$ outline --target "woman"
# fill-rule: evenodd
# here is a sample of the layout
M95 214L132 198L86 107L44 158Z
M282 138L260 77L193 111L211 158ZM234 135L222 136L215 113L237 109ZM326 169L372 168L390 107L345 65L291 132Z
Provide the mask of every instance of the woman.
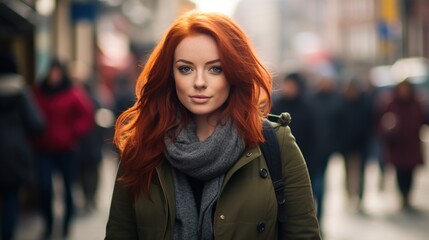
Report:
M426 122L424 110L422 104L419 102L414 89L409 81L405 80L396 85L394 89L392 98L383 108L380 115L379 131L381 139L383 160L386 163L392 164L396 170L397 183L402 197L402 206L405 210L410 209L410 195L413 185L414 171L419 165L423 164L423 154L422 143L420 139L420 129Z
M52 235L54 223L53 202L54 193L52 183L53 171L58 170L62 177L64 188L64 201L65 211L63 223L62 234L64 237L68 237L70 224L74 210L72 191L72 186L76 162L75 156L78 141L90 130L93 125L93 107L91 101L83 89L72 84L67 70L63 64L56 60L54 60L51 65L47 78L42 81L40 85L35 88L35 93L36 99L46 123L45 133L34 141L39 167L41 205L45 227L44 237L48 238Z
M230 19L220 14L192 12L183 16L176 21L152 53L138 80L136 88L137 102L119 117L116 125L115 142L120 150L121 163L112 199L109 219L107 224L106 239L277 239L277 204L272 181L259 171L268 168L257 144L264 141L262 133L262 110L267 114L270 104L271 76L257 58L242 30ZM305 163L288 128L278 127L277 132L282 151L283 172L286 185L284 189L287 219L283 227L285 236L289 239L319 239L318 223L315 217L310 183ZM258 105L264 93L266 106Z

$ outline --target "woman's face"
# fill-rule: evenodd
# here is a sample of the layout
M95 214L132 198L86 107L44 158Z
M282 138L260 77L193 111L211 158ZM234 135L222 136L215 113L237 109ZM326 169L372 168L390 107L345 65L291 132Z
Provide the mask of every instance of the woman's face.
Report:
M62 80L63 74L60 68L58 67L53 67L50 72L48 79L48 83L52 86L56 86L60 84Z
M288 99L295 99L299 96L300 90L300 88L296 82L292 80L288 79L287 79L283 81L282 87L283 95Z
M223 105L229 96L230 86L224 75L220 60L217 46L214 40L207 35L201 34L187 37L181 41L175 50L173 69L177 96L181 103L192 113L199 117L205 117L215 112Z
M402 99L406 99L410 98L412 90L411 91L411 86L407 83L400 83L397 87L397 95Z

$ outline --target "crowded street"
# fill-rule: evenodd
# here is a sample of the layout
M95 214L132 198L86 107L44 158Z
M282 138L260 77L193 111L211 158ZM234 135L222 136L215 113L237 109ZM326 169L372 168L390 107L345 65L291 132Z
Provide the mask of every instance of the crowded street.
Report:
M346 200L344 185L344 167L341 157L335 155L330 161L328 172L325 215L322 226L323 239L328 240L378 240L382 239L397 240L426 240L429 235L429 202L429 169L427 165L419 169L415 179L416 183L412 195L412 203L416 208L408 212L402 211L400 207L399 198L392 171L386 170L384 189L380 189L379 180L380 176L377 164L373 162L369 163L366 169L366 188L363 211L359 212L353 209ZM104 158L101 167L101 178L96 207L92 212L78 215L73 224L70 240L91 240L104 239L105 230L116 171L117 161L114 154L107 150L104 154ZM17 233L17 240L37 240L42 228L42 222L36 211L32 213L24 213L20 221ZM56 205L57 212L61 215L61 202L57 200Z
M264 239L386 240L429 240L429 1L417 0L41 0L0 0L0 240L109 240L126 239L241 240ZM120 162L120 182L115 186Z

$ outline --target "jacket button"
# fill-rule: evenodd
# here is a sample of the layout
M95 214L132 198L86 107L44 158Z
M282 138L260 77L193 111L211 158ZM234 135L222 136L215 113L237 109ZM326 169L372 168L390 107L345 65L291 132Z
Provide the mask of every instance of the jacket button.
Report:
M250 157L252 154L253 153L249 152L246 154L246 157Z
M221 214L223 215L221 215L218 217L222 220L225 220L225 215Z
M258 232L263 232L265 229L265 223L264 222L260 222L259 224L258 222L257 228Z
M268 173L267 169L263 168L259 171L261 177L263 178L267 178L268 177Z

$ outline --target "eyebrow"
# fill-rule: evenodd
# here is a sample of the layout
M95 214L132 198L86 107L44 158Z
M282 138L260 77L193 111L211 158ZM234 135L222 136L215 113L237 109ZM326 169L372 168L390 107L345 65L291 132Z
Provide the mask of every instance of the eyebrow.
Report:
M178 59L175 63L181 62L185 62L184 63L193 65L193 62L186 60L182 59ZM215 63L220 62L220 59L217 59L213 60L206 62L206 66L207 65Z

